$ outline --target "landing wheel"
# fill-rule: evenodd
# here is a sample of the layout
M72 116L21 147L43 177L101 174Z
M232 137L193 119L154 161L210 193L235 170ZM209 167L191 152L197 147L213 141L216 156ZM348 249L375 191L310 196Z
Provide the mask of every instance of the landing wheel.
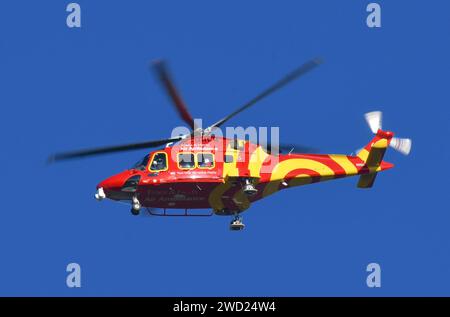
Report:
M249 196L253 196L257 194L258 190L254 187L253 183L250 178L249 180L248 178L246 179L245 180L243 186L243 190L246 195Z
M237 231L242 230L246 227L245 226L242 221L242 217L238 215L237 214L231 222L230 225L230 230Z
M140 213L140 209L135 209L133 206L131 209L131 214L135 216L139 215Z
M139 215L141 207L141 205L139 201L136 197L133 197L132 200L132 204L131 211L132 215Z

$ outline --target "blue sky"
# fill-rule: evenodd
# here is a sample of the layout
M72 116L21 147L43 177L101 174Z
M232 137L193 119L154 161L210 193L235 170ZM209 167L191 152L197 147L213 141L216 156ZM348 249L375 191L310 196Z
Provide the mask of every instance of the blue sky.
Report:
M450 213L448 208L449 114L448 82L450 45L448 41L450 26L448 1L378 1L382 8L382 28L370 29L365 25L367 1L78 1L82 10L82 29L70 29L65 25L67 1L10 1L3 3L0 15L0 88L2 151L2 201L0 228L0 295L63 295L234 296L389 295L450 295ZM132 217L127 206L109 201L98 203L93 196L97 182L126 168L145 154L145 150L45 166L46 156L55 151L167 137L180 122L148 68L149 60L166 58L192 114L213 123L290 70L316 55L324 58L324 65L229 122L234 125L279 126L282 141L309 145L330 153L350 153L368 142L372 136L362 116L371 109L384 111L384 127L414 141L410 157L389 151L385 158L397 166L379 176L372 190L356 189L357 178L353 178L291 189L254 204L243 216L247 227L243 232L229 232L227 217L193 219ZM382 288L372 290L366 286L366 266L373 261L382 265ZM82 288L67 289L65 268L72 261L82 265Z

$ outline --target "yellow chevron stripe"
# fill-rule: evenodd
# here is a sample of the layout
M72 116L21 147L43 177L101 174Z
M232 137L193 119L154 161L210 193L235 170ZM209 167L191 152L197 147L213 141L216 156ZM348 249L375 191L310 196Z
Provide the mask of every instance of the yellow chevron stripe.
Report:
M358 174L358 171L354 164L350 161L346 155L329 155L332 160L342 167L347 175L354 175Z
M310 175L304 174L299 174L289 182L289 186L297 186L309 184L312 182L312 178Z
M227 145L226 155L229 155L233 157L233 162L231 163L223 163L223 178L225 179L229 176L239 176L239 171L237 167L237 162L239 151L234 149L230 144Z
M366 162L367 158L368 158L369 152L365 149L363 148L357 155L362 161Z
M263 194L264 197L274 193L278 190L279 185L283 180L286 175L290 172L296 169L303 168L312 170L316 172L322 176L320 177L334 176L335 174L331 168L324 164L316 160L299 158L289 159L281 162L277 164L272 172L270 181L265 187ZM302 177L299 175L300 179Z
M249 166L250 176L259 178L260 176L260 171L265 160L269 155L260 147L262 146L258 146L257 148L252 154L249 161Z
M249 208L250 206L250 200L249 202L247 195L242 191L244 190L240 190L234 195L233 200L233 202L237 205L240 211L243 211Z
M235 177L239 177L239 170L237 167L238 156L239 154L239 150L235 150L230 143L228 143L225 155L233 156L233 162L229 163L223 163L223 175L224 183L217 186L213 189L209 196L208 200L210 205L214 210L219 211L225 208L225 206L222 200L222 196L232 187L231 182L227 181L228 176ZM248 203L249 206L250 202L248 200L246 201L241 197L239 195L235 194L234 198L242 204L237 206L244 208Z
M372 145L372 147L381 149L383 148L387 148L388 144L388 140L386 139L381 139L379 140Z
M210 205L214 210L219 211L225 208L224 203L223 205L222 197L225 192L231 188L231 182L226 182L224 183L219 185L214 188L210 194L208 200Z

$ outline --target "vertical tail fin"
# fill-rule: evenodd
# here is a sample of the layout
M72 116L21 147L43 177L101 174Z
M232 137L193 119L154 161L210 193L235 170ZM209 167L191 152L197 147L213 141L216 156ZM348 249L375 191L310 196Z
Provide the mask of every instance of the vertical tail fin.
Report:
M361 175L361 176L358 182L357 187L362 188L369 188L373 186L377 173L381 168L380 166L383 162L383 158L387 148L392 140L393 134L392 132L378 130L376 135L364 148L359 151L357 155L365 164L370 173Z
M386 131L378 130L374 138L363 148L356 155L369 166L376 164L375 162L379 160L378 165L382 161L384 154L392 139L394 134L392 132ZM369 165L369 157L371 162L372 164ZM373 153L371 156L370 154L373 148Z

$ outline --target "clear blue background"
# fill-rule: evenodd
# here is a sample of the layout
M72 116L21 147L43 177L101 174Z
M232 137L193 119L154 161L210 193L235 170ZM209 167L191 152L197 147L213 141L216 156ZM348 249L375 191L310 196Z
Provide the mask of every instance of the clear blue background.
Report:
M79 1L82 8L82 29L69 29L66 25L66 1L2 1L0 13L1 196L0 241L0 295L200 295L204 296L275 295L450 295L450 211L448 206L449 114L448 86L450 46L449 1L378 1L382 6L382 29L369 29L366 25L366 1ZM314 146L331 153L351 153L372 138L362 116L371 109L384 111L384 127L413 140L413 151L408 158L389 150L385 158L397 167L378 176L374 189L357 190L355 178L290 189L253 205L243 216L248 227L242 232L229 232L227 216L200 219L133 217L125 205L108 201L98 203L93 197L97 182L127 167L145 154L145 150L45 166L45 161L50 152L167 137L180 122L163 91L147 68L151 59L166 58L193 115L211 123L237 107L293 68L316 55L327 61L311 73L229 122L233 125L280 126L282 141ZM77 261L82 267L82 289L66 288L66 264ZM366 285L366 267L372 261L382 265L382 288L370 290Z

